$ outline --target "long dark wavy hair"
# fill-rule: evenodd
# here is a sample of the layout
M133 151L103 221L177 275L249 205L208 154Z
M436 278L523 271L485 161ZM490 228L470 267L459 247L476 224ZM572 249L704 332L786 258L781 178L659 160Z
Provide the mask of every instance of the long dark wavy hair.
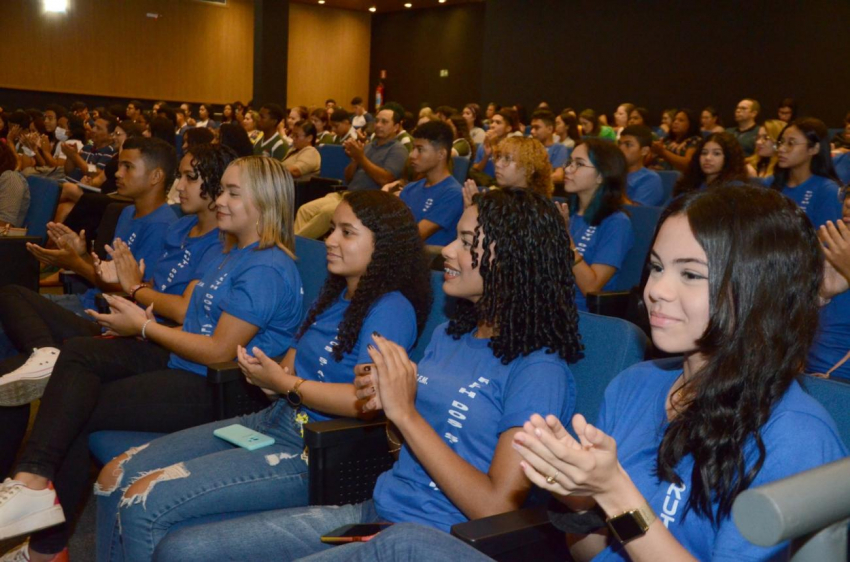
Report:
M589 137L582 140L580 144L587 145L589 159L602 177L602 182L597 189L591 202L584 214L585 221L591 226L597 226L607 217L622 210L625 200L625 195L627 183L627 170L625 158L616 144L603 139ZM573 194L569 194L567 199L571 215L575 214L579 207L578 197Z
M342 204L348 204L356 216L374 235L374 248L371 260L338 327L338 345L334 347L332 354L337 362L354 349L365 318L373 304L386 294L398 290L413 306L417 321L417 332L420 336L426 323L432 300L430 273L417 225L410 210L397 196L378 190L348 192ZM347 285L345 277L329 273L318 298L312 306L297 336L299 340L314 322L317 316L330 307L339 297Z
M809 148L817 146L819 151L812 157L810 163L811 174L833 180L836 184L841 185L841 181L838 177L832 159L827 127L820 119L812 118L803 118L794 121L784 128L777 141L781 143L785 133L792 127L797 128L805 137ZM774 168L774 180L770 187L780 191L786 187L790 173L790 169L781 167L777 164Z
M200 191L201 198L209 201L208 206L210 210L215 208L215 201L222 191L221 179L225 170L231 162L237 158L236 154L231 148L218 144L214 145L204 144L195 146L188 150L187 154L191 155L191 165L195 174L199 175L202 180Z
M685 395L689 397L668 426L658 449L656 471L661 479L682 485L674 469L685 455L693 455L692 488L686 507L716 523L729 515L735 497L750 486L765 462L766 450L761 433L775 406L801 371L818 326L818 294L823 276L823 257L815 230L804 212L795 203L775 191L752 186L720 186L710 190L689 193L673 201L662 216L659 225L672 216L685 214L695 237L707 255L710 310L709 326L696 343L698 351L707 359L705 365L685 385ZM754 444L755 462L747 463L747 450ZM716 514L711 504L718 503Z
M724 159L723 166L718 176L708 187L736 182L745 183L749 181L743 150L735 137L729 133L722 132L712 134L700 141L684 175L677 182L674 191L674 197L686 192L697 190L706 180L706 176L701 167L700 158L702 151L707 143L713 142L719 145L723 151Z
M447 333L456 339L472 331L482 322L496 326L496 334L488 344L494 355L507 365L519 356L526 356L539 349L558 355L569 363L577 360L583 348L578 330L578 315L575 303L575 288L569 244L569 236L562 218L552 201L530 189L512 188L495 190L476 195L472 203L478 207L478 221L473 238L473 267L478 267L483 281L483 295L477 303L466 300L459 301L454 318L449 322ZM484 251L476 251L480 240Z

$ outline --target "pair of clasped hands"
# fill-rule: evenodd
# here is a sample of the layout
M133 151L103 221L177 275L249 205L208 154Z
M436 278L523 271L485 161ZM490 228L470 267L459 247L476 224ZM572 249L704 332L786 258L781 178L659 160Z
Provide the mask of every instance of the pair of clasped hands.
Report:
M355 367L354 389L362 411L365 415L382 409L389 420L394 422L415 411L415 400L417 388L417 364L410 360L404 348L374 332L367 350L373 363L360 364ZM253 347L250 354L245 347L237 346L237 361L240 369L250 384L260 387L268 395L283 394L294 386L298 379L288 367L282 365L268 356L258 347Z

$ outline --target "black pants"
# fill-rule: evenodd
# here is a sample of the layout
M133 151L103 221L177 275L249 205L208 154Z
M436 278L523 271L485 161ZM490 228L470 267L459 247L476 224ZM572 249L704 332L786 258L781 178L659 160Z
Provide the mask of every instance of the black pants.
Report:
M30 546L38 552L49 554L59 552L67 543L74 516L81 501L88 495L89 470L88 435L98 430L118 430L171 432L214 421L212 395L205 378L189 371L167 369L169 353L155 344L133 338L104 339L87 337L70 339L64 346L45 391L31 436L23 452L16 470L36 474L52 480L65 513L67 523L33 534Z
M34 348L45 347L61 347L65 340L74 337L99 335L100 329L96 323L80 317L33 291L19 286L11 285L0 288L0 325L20 354L0 361L0 376L16 369L24 363ZM0 479L5 478L9 473L26 431L30 410L29 405L12 408L0 406Z

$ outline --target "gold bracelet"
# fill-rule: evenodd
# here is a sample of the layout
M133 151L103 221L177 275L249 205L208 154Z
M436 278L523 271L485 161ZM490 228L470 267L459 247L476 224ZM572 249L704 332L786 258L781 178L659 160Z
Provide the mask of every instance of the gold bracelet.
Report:
M385 426L385 431L387 439L390 445L395 446L395 448L389 450L390 453L394 453L399 451L402 447L402 443L396 441L392 438L390 430L390 423L388 422Z

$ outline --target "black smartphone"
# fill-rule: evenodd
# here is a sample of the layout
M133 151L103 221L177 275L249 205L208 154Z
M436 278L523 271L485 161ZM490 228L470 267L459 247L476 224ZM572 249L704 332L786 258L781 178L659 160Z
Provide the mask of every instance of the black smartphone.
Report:
M383 530L392 525L392 523L376 523L372 524L358 524L346 525L336 529L321 537L321 542L334 544L338 543L361 542L366 542L370 540Z

